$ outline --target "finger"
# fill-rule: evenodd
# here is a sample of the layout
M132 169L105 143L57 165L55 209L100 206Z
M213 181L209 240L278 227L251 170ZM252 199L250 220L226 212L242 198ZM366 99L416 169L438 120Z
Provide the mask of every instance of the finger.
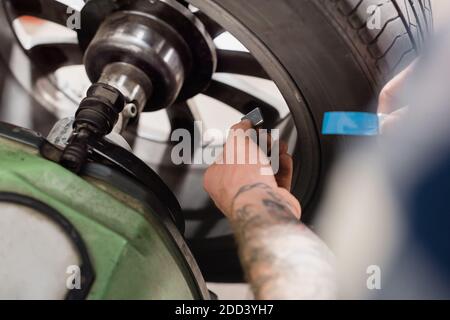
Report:
M402 117L398 115L392 114L393 115L389 115L382 123L380 127L380 132L383 136L392 132L397 128L399 127L399 122L403 121L402 120Z
M393 129L398 127L398 123L405 117L409 109L409 107L405 107L403 108L398 110L386 116L380 125L380 133L384 135L389 133L389 132L393 131Z
M290 192L292 184L293 168L293 161L292 157L288 154L284 153L279 156L279 162L280 166L278 172L275 176L275 178L279 187L285 189Z
M283 141L279 141L279 152L280 156L282 154L287 154L288 152L288 145L287 143Z
M273 142L271 134L265 129L258 129L258 139L257 143L259 147L263 152L266 156L270 157L272 148L274 142Z
M236 124L231 127L231 130L235 130L239 129L246 130L253 128L253 125L251 121L246 119Z
M390 81L385 85L380 94L379 99L378 113L383 113L388 114L403 106L401 105L402 103L400 100L401 93L409 78L411 74L415 69L416 61L415 61L405 69L397 75Z
M228 135L227 140L224 146L224 150L227 150L227 145L232 145L236 148L242 147L243 146L239 146L235 143L238 137L242 138L242 135L251 134L252 134L252 132L248 130L254 129L251 121L246 119L232 126ZM246 146L247 142L246 142L244 146ZM233 150L234 153L237 150Z
M252 124L250 120L245 119L231 127L226 141L223 146L223 150L216 158L215 163L218 164L224 164L226 161L226 155L227 149L229 153L230 151L228 147L231 143L230 143L233 138L234 140L236 136L235 133L236 130L241 130L245 131L252 128ZM233 143L232 145L236 148L236 145ZM231 151L235 153L236 149Z
M257 132L254 130L250 121L244 120L231 128L226 144L224 146L223 154L218 158L224 160L224 163L229 164L263 164L268 163L267 157L259 147L256 142L257 138Z

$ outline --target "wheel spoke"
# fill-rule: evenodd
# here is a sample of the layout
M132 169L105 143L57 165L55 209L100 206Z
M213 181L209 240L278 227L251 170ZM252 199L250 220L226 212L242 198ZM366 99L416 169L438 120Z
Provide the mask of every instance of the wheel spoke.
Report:
M261 109L265 122L265 126L269 127L279 119L280 115L277 109L273 106L237 88L221 82L213 80L208 88L204 93L206 95L224 103L244 114L248 113L257 107Z
M13 20L18 17L27 15L37 17L46 20L51 21L64 26L67 26L69 17L75 14L79 13L84 4L84 0L3 0L7 10L10 15L10 19Z
M218 66L216 72L228 73L245 75L267 79L270 79L266 72L251 54L247 52L243 52L230 50L217 50Z
M185 129L189 131L194 136L195 124L195 118L191 111L187 102L179 102L167 108L167 113L171 126L171 130L172 132L177 129Z
M45 75L53 72L62 67L67 66L83 64L83 56L77 43L48 43L46 44L39 44L29 49L27 53L31 60L35 63L38 70Z
M217 37L224 32L225 32L225 29L213 20L203 13L199 11L194 14L201 20L212 39L216 38Z

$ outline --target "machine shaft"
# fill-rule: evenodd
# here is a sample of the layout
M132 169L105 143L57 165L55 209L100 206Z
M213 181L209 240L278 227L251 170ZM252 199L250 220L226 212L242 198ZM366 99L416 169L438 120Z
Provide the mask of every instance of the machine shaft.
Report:
M84 59L86 71L93 84L89 89L86 97L80 104L75 116L72 134L61 158L61 164L78 174L86 160L90 141L101 139L112 131L124 109L129 113L128 105L132 105L138 115L142 111L152 111L171 106L178 98L187 99L202 91L208 84L217 65L214 44L201 23L189 10L176 1L170 0L151 1L138 0L131 2L127 1L117 2L123 4L118 10L109 13L99 25L98 29L86 49ZM114 130L121 132L127 121L122 121L120 130ZM89 2L84 9L90 11Z

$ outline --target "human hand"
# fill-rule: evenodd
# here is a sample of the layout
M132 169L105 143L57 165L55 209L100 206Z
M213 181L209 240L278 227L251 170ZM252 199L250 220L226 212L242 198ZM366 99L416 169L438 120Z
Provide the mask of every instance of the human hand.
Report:
M404 115L408 110L408 106L402 101L401 96L404 89L415 68L416 62L414 62L397 75L390 81L385 86L382 90L379 96L378 113L386 116L381 123L381 132L385 133L391 129Z
M287 153L288 149L286 144L280 142L279 153L279 170L275 176L272 170L267 157L261 149L250 137L246 132L253 129L250 121L245 120L232 127L223 152L212 166L206 171L204 179L204 188L208 192L218 208L230 219L233 215L233 207L245 194L241 191L256 185L264 185L265 188L271 188L276 195L284 200L296 217L300 219L301 211L299 202L290 192L292 180L293 165L291 156ZM247 197L253 197L258 201L257 189L252 193L246 193ZM243 164L236 160L240 157L245 160ZM256 159L257 161L250 161L250 159Z

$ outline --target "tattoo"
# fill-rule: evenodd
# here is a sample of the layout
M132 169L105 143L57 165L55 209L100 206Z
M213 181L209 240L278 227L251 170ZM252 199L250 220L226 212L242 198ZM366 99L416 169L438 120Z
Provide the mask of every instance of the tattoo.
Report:
M335 286L333 259L328 249L313 233L296 219L288 203L279 196L270 186L263 184L254 184L241 188L234 199L249 191L257 189L261 192L256 197L245 200L244 204L235 209L233 204L234 213L231 223L235 232L241 261L247 278L257 299L265 299L334 298Z
M264 189L271 190L272 188L266 184L262 183L254 183L256 184L246 185L242 187L241 187L233 198L232 201L232 208L234 208L234 204L237 198L241 195L253 189L259 188Z
M280 203L284 202L284 205L286 205L292 209L290 204L286 202L277 194L274 191L272 187L264 183L257 183L249 185L248 185L241 187L233 198L232 200L232 204L231 208L234 209L234 205L236 201L236 199L240 197L243 194L252 190L256 189L260 189L265 190L270 197L274 200Z

